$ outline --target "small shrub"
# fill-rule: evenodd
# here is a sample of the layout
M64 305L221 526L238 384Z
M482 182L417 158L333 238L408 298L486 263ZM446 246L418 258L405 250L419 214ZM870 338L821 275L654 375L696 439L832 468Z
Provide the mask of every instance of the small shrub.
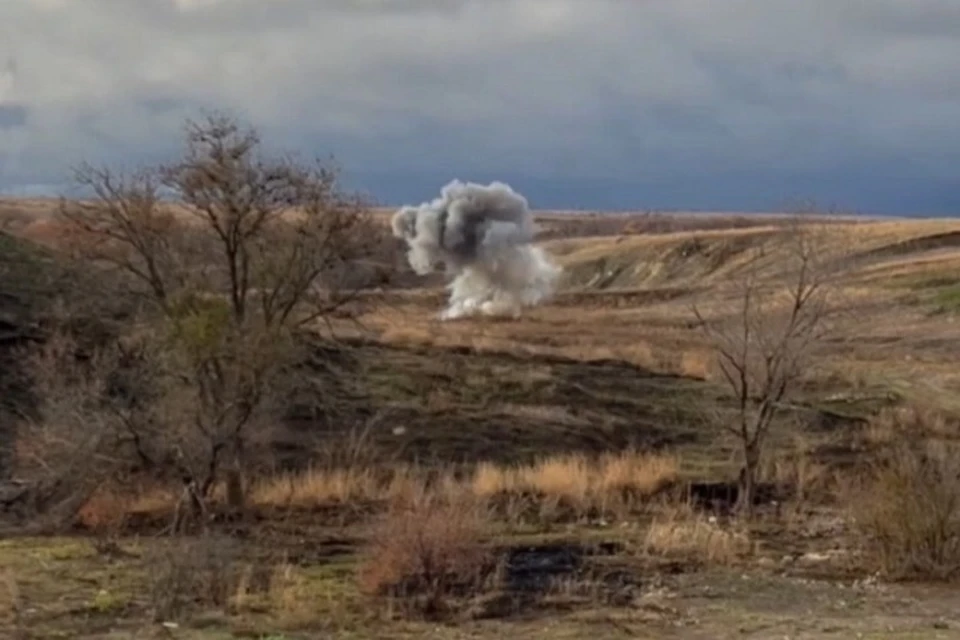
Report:
M459 500L441 500L434 498L424 498L409 506L392 508L374 530L366 556L358 571L359 586L363 593L376 597L385 597L408 612L434 617L450 612L458 600L477 594L483 587L494 566L494 558L482 540L487 521L485 511L476 501L466 498Z
M910 439L889 451L869 470L864 480L855 486L849 501L849 506L856 531L860 534L866 554L880 573L895 578L917 577L943 579L960 577L960 447L936 441L913 445Z

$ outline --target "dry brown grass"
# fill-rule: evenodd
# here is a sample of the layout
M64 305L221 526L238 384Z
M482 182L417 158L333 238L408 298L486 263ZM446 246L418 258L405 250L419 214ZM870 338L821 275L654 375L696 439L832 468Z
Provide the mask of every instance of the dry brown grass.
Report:
M667 507L652 521L640 546L640 552L709 565L731 565L742 560L754 551L755 545L747 532L717 523L716 519L697 512L689 505L684 503Z
M483 500L505 492L535 494L547 499L559 499L580 507L598 506L624 495L639 499L652 497L679 478L679 461L676 456L626 451L593 457L577 454L548 457L526 465L508 466L486 463L479 464L473 474L462 480L443 473L428 483L428 472L413 466L401 465L388 469L361 466L341 468L312 468L302 472L282 474L258 480L250 490L250 505L261 508L275 507L309 509L324 506L377 502L390 505L412 505L430 495L444 497L470 495ZM117 487L105 487L93 495L80 510L79 521L89 529L105 528L115 524L130 514L161 514L172 510L179 497L172 489L158 487L127 493ZM219 487L213 491L212 505L224 501L224 489Z
M706 349L702 348L685 349L681 354L678 370L679 375L705 380L710 379L714 372L713 359L710 352Z
M624 452L617 454L608 454L601 457L595 489L600 492L605 493L626 491L633 492L645 497L651 497L678 479L679 473L679 459L671 455L657 455L632 452Z
M250 499L252 504L262 507L294 507L307 509L325 505L369 501L381 497L383 489L371 469L318 469L314 468L302 473L282 475L261 480L252 489Z
M271 611L280 621L282 626L294 626L314 617L316 603L311 601L312 594L308 588L308 582L296 566L287 562L281 562L274 567L271 573L267 595Z
M911 440L939 439L952 440L960 440L960 420L945 414L935 407L912 405L883 408L870 422L864 432L864 440L871 445L884 447Z
M525 465L506 466L482 462L471 474L459 480L449 473L429 473L415 466L403 465L385 469L368 466L337 468L312 468L303 472L282 474L257 480L250 490L249 505L266 510L273 508L309 510L325 507L362 506L377 508L410 508L427 500L498 500L506 496L525 496L527 500L540 505L540 516L548 519L560 513L582 514L596 512L622 516L632 508L657 495L678 480L680 464L677 456L625 451L592 457L576 454L547 457ZM180 497L174 489L160 487L128 492L119 487L103 487L80 510L77 522L92 532L105 533L118 531L130 515L159 517L172 514ZM225 489L221 485L213 491L208 507L217 508L225 503ZM510 513L500 515L510 519Z
M472 480L472 489L477 496L486 497L507 493L532 493L546 498L565 501L573 507L583 509L593 506L602 506L626 494L635 498L650 498L674 482L679 477L679 462L675 456L650 454L628 451L615 454L606 454L594 459L578 454L547 458L525 466L504 467L491 464L479 464Z

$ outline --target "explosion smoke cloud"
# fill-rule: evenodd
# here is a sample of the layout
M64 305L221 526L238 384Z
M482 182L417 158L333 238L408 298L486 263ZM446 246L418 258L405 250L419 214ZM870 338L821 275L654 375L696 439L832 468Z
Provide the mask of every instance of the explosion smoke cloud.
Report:
M443 320L478 314L518 316L523 308L540 304L552 295L560 270L541 248L532 244L536 229L526 199L504 183L495 181L486 186L454 180L442 188L440 197L418 206L404 206L395 213L392 220L393 234L407 242L409 263L417 274L425 275L443 268L452 279L448 287L450 294L448 306L440 315Z

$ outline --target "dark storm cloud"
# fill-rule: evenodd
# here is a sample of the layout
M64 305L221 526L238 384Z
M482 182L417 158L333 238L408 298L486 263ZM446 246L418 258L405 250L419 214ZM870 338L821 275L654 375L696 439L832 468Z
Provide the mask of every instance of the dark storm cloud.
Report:
M84 0L3 0L0 4L0 56L16 56L15 84L0 78L0 157L4 181L35 185L62 181L68 165L81 157L128 163L170 152L185 117L203 108L225 108L253 122L272 140L310 154L333 152L361 185L387 202L420 201L451 179L506 179L537 203L563 206L562 200L613 207L649 206L766 207L797 195L869 209L944 211L957 205L956 169L960 155L960 1L942 0L846 2L834 0L336 0Z

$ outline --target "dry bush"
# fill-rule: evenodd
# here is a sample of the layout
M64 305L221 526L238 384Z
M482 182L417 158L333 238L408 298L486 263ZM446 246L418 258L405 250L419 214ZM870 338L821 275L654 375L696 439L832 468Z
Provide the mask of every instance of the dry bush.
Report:
M115 488L130 472L151 468L159 464L162 454L158 439L169 435L171 423L178 417L175 408L160 401L165 391L154 364L140 357L138 344L122 341L90 351L82 349L70 334L56 332L41 345L24 351L22 361L36 399L34 415L22 420L18 426L13 465L18 476L30 486L36 511L52 519L51 524L68 521L99 490L111 483ZM115 503L109 509L104 495L100 506L90 505L90 509L100 511L100 515L86 514L95 519L119 518L123 509Z
M495 567L495 558L484 544L484 537L488 523L488 515L483 505L462 494L459 499L445 500L427 496L410 505L392 508L375 528L358 571L358 581L362 592L397 605L407 613L433 617L448 614L467 598L474 596L483 590Z
M753 552L755 546L747 532L718 524L716 519L697 512L688 504L684 503L668 507L652 521L642 542L640 552L648 554L656 554L700 564L713 565L728 565L736 563Z
M902 440L899 445L885 452L861 481L855 484L847 495L850 514L867 556L879 572L894 578L916 577L944 579L960 578L960 446L943 442Z

